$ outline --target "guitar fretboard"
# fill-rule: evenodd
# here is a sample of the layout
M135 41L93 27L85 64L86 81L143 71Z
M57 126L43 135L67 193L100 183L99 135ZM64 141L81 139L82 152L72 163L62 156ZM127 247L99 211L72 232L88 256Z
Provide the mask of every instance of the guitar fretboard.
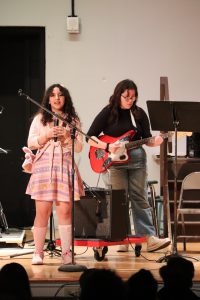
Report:
M142 139L130 142L126 144L125 145L125 146L127 150L140 146L144 144L148 144L146 143L151 142L153 143L154 141L154 137L150 137L148 138ZM170 134L168 133L160 135L164 138L166 138L170 136Z

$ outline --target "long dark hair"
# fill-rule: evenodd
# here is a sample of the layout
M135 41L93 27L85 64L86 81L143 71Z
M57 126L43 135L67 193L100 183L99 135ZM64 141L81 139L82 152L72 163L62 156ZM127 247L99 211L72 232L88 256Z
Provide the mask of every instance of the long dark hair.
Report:
M118 120L120 104L121 104L121 97L122 93L126 90L134 90L135 92L136 99L133 105L132 109L134 109L138 98L138 90L136 85L133 81L129 79L125 79L125 80L120 81L116 86L113 93L110 98L109 101L109 106L111 109L111 114L109 120L109 122L115 121L117 122Z
M52 84L52 85L48 87L44 95L41 105L49 110L51 110L51 106L49 103L49 98L52 92L55 87L59 88L60 92L64 95L65 99L65 103L62 109L62 112L67 115L66 116L65 118L67 122L71 123L73 119L74 120L79 120L79 118L77 114L73 105L72 99L69 92L67 88L57 83L56 84ZM42 118L41 121L45 126L48 122L52 122L53 120L53 116L44 110L40 108L38 112L42 114Z

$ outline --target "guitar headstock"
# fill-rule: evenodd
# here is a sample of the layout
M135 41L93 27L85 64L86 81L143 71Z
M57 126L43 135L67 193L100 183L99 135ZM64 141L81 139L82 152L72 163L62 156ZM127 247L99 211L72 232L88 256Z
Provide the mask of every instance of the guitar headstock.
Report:
M192 134L192 132L184 132L178 131L177 133L177 137L179 138L187 136L191 136ZM165 138L169 138L174 137L172 136L176 133L173 131L169 131L169 132L161 134L162 137Z
M178 139L179 138L187 136L191 136L192 134L192 132L186 132L178 131L177 134ZM170 136L172 136L176 133L173 131L169 132L173 135Z
M178 132L177 135L179 137L191 136L192 134L192 132Z

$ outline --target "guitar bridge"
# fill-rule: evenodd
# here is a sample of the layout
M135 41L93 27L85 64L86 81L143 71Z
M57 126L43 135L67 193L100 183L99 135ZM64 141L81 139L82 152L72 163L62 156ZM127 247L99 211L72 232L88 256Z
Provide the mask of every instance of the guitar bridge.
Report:
M96 149L95 151L95 155L96 159L102 159L104 156L104 150L102 149Z

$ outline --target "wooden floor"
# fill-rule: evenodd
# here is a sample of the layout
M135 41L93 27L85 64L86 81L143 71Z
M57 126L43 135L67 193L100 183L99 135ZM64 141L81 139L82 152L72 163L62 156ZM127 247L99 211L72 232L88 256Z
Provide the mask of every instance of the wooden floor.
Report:
M143 243L140 257L136 257L134 249L130 249L128 253L121 253L117 252L118 246L109 246L108 251L103 261L97 261L94 257L94 252L92 247L79 246L75 246L75 254L74 258L76 264L85 266L88 268L107 268L115 270L122 278L123 280L127 280L132 274L143 268L150 270L158 281L159 282L163 282L159 275L159 268L166 263L159 263L156 261L160 258L171 253L171 245L168 249L168 252L161 250L155 253L150 253L146 252L146 244ZM24 266L32 283L37 282L73 282L78 282L81 272L62 272L58 271L58 268L61 264L61 258L54 255L51 257L46 251L45 254L44 264L39 266L35 265L36 266L31 265L31 260L32 254L24 254L20 256L20 253L27 251L31 252L33 249L33 245L25 243L23 250L16 248L0 248L0 266L13 262L18 262ZM187 243L187 253L182 252L183 247L182 243L178 243L178 253L190 257L194 257L200 259L200 243ZM191 260L193 261L195 268L195 273L194 282L200 282L200 261ZM134 243L131 247L135 247Z

